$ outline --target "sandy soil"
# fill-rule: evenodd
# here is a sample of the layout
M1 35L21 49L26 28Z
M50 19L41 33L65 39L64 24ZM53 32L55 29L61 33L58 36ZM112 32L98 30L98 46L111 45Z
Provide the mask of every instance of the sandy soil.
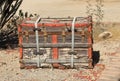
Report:
M31 13L37 13L41 16L43 17L43 16L47 17L50 16L54 17L53 16L61 17L66 16L64 17L69 16L87 16L86 13L86 7L88 4L87 5L86 0L23 0L23 4L21 5L20 9L23 9L23 11L27 11ZM103 21L110 22L119 22L120 20L120 14L119 16L120 12L120 1L118 0L104 0L103 5L104 5L103 9L104 13L104 17ZM94 10L95 8L95 0L91 0L91 2L90 2L93 6Z
M100 63L100 66L99 67L95 67L92 71L87 69L81 68L79 70L73 69L63 70L53 69L55 70L47 69L32 69L28 70L24 69L22 71L19 67L19 55L18 48L17 48L13 50L7 49L9 50L4 50L0 49L0 81L87 81L89 80L83 77L91 77L91 81L95 81L96 79L100 77L101 74L105 68L105 66L109 64L111 60L110 61L109 55L115 53L119 53L118 50L120 47L120 35L119 31L120 31L119 27L120 25L118 24L111 24L110 27L106 28L108 30L112 32L113 33L113 37L109 39L105 40L100 40L96 42L93 46L95 51L100 51L100 60L98 66ZM23 9L23 11L27 11L31 13L37 13L41 15L42 17L46 17L50 16L55 17L77 16L86 16L86 4L85 0L23 0L23 4L21 5L20 9ZM104 21L107 22L119 22L120 20L120 14L119 16L120 10L120 0L105 0L104 5ZM94 75L95 70L100 72L95 76ZM85 74L81 74L81 71L85 72L83 73ZM84 76L85 75L87 76Z

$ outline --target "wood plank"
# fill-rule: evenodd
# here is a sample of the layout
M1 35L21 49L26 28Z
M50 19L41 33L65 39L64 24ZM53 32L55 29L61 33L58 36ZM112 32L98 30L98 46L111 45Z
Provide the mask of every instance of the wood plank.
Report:
M42 48L71 48L71 45L73 44L69 43L59 43L55 44L49 43L39 43L39 47ZM75 48L88 48L92 46L92 44L86 43L75 43ZM23 48L36 48L36 43L22 43Z

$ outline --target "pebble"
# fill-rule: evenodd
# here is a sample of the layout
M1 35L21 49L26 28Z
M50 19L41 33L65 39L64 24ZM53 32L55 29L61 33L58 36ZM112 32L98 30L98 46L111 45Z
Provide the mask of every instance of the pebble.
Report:
M7 63L5 62L0 62L0 66L7 65Z
M19 73L16 73L16 75L19 75Z

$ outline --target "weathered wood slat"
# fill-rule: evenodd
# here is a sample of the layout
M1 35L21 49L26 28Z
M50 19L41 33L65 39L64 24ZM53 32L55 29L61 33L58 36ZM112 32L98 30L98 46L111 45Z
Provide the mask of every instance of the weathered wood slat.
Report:
M47 34L50 35L55 35L53 34L57 35L61 35L62 33L62 31L55 31L54 33L54 29L53 31L47 31ZM35 32L33 31L28 31L29 35L35 35ZM71 32L65 32L65 35L71 35ZM75 35L81 35L81 32L75 32ZM39 32L39 35L43 35L45 33L43 32ZM22 34L25 35L24 31Z
M39 47L42 48L57 48L55 47L60 48L71 48L71 45L73 44L69 43L60 43L56 44L48 43L39 43ZM86 48L91 47L91 44L85 43L75 43L75 48ZM24 43L22 44L23 48L36 48L36 43Z
M62 63L62 64L66 63L70 63L71 61L71 59L59 59L57 60L53 59L49 59L41 60L41 58L39 62L42 63L51 63L49 64L54 63ZM75 59L73 60L75 64L76 63L88 63L89 61L90 60L86 57L84 57L80 59ZM37 59L33 60L32 59L28 60L29 59L24 59L20 61L21 63L28 64L36 64L38 60Z
M75 42L78 43L87 43L88 41L88 37L87 39L85 36L84 41L81 40L83 40L80 35L75 35ZM28 42L31 43L36 43L36 42L35 38L36 39L35 35L29 35L28 38ZM65 42L68 43L66 42L71 43L71 35L67 35L65 38ZM45 42L44 37L44 35L40 35L39 37L39 41L40 43L44 43ZM57 37L58 41L58 43L63 43L63 39L62 35L58 35L58 39ZM49 34L47 37L46 43L51 43L52 42L51 37ZM24 34L23 39L23 43L26 43L26 36Z

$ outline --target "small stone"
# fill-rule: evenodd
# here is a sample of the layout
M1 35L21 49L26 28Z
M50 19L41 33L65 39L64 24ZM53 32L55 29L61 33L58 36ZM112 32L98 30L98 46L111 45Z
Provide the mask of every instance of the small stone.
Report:
M35 69L31 69L31 72L35 72Z
M91 78L92 81L95 81L95 77L93 75Z
M16 73L16 75L19 75L19 73Z
M5 62L0 62L0 66L7 65L7 63Z
M14 56L15 59L19 57L18 56Z

